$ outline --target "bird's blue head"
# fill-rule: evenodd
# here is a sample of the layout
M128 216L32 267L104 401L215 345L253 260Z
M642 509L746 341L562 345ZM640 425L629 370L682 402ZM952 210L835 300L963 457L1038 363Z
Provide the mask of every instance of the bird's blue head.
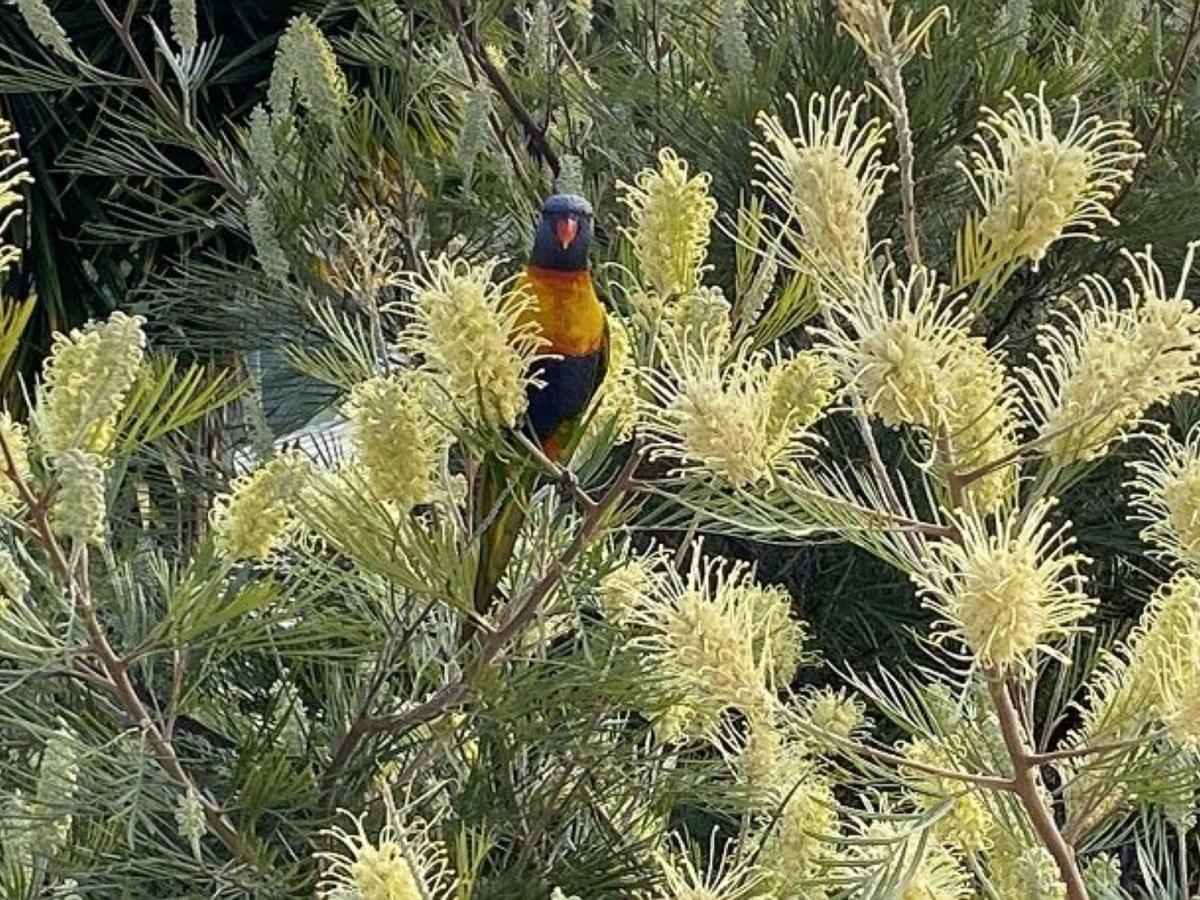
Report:
M556 194L549 197L544 203L530 258L530 265L562 271L582 271L588 268L587 255L593 233L593 211L589 202L583 197L572 194Z

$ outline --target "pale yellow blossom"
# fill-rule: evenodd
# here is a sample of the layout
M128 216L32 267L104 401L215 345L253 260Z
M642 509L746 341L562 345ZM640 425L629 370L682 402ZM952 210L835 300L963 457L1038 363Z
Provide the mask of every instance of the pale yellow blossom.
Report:
M981 666L1009 672L1034 673L1038 652L1061 657L1053 642L1078 629L1078 622L1091 611L1095 603L1082 591L1084 580L1078 569L1087 558L1070 550L1065 525L1057 529L1047 520L1051 503L1041 500L1023 517L1012 509L1002 509L989 516L969 509L955 519L961 540L941 540L932 545L927 563L912 575L928 605L942 617L946 628L934 638L941 641L949 637L963 641Z
M1200 385L1200 313L1183 294L1198 244L1191 244L1174 294L1168 294L1162 273L1149 252L1125 255L1134 266L1136 281L1123 281L1130 304L1122 306L1112 285L1101 276L1091 276L1082 283L1082 302L1071 301L1051 322L1040 329L1038 340L1041 353L1023 373L1028 406L1037 425L1040 450L1060 466L1096 458L1138 425L1145 413L1153 406Z
M447 435L429 413L430 401L427 387L418 373L406 372L376 377L355 385L343 410L353 428L353 441L358 460L365 469L370 489L381 498L394 503L404 512L433 497Z
M51 525L56 534L74 541L97 545L104 541L106 520L105 471L102 459L97 454L71 448L54 458L54 470L57 486L50 512Z
M400 308L413 320L401 344L423 358L452 407L466 424L512 428L527 407L526 374L543 340L532 315L537 301L528 291L492 281L498 260L473 265L440 257L430 261L427 276L413 278L412 295Z
M696 862L697 853L678 832L672 832L663 848L656 855L662 876L656 888L640 890L635 896L640 900L749 900L760 897L764 879L764 872L750 860L750 854L737 854L731 845L718 850L714 839L707 853L708 863L705 868Z
M786 362L776 351L753 351L741 344L727 360L715 347L703 345L698 348L675 346L663 355L663 367L645 371L651 397L644 401L641 410L645 432L650 437L652 455L678 460L680 472L712 474L733 487L746 488L763 481L808 454L815 439L802 415L780 416L779 396L775 391L779 376L771 373Z
M635 176L633 185L618 182L622 202L630 208L633 225L624 232L630 238L644 280L662 296L685 293L697 287L707 252L711 224L718 207L709 194L710 177L707 173L691 174L688 165L668 147L658 152L658 168L645 168Z
M65 335L55 334L50 356L45 363L36 414L38 440L43 450L53 459L73 449L104 456L115 438L115 426L126 397L136 381L144 357L145 339L141 318L114 311L104 322L92 322Z
M763 133L763 142L752 145L761 181L756 182L785 213L783 218L772 215L784 245L784 262L813 274L855 280L865 272L869 247L868 217L881 192L890 167L882 164L881 153L886 127L876 118L859 123L859 112L866 96L851 97L849 93L836 89L829 97L815 93L809 100L806 116L794 96L788 96L798 132L792 136L779 118L760 112L757 121Z
M968 174L985 212L979 228L1004 259L1033 261L1035 268L1051 244L1063 237L1090 237L1099 223L1114 221L1106 205L1132 176L1132 168L1142 154L1127 122L1107 122L1096 116L1081 118L1079 98L1074 98L1074 115L1061 136L1056 134L1052 115L1044 99L1044 83L1036 94L1025 94L1025 104L1009 92L1010 108L1001 114L985 107Z
M235 479L229 492L216 498L211 515L211 521L219 553L231 559L265 559L280 546L295 522L291 510L300 498L311 464L303 457L296 454L286 454L274 458L256 470Z
M355 817L343 812L353 824L349 829L336 825L321 832L335 843L335 849L316 853L322 868L317 895L324 900L450 900L458 895L458 886L449 865L445 846L434 836L426 823L414 817L402 822L395 809L389 808L387 821L376 837L369 836L364 828L365 813Z
M660 590L644 598L630 615L631 647L640 654L643 666L653 684L688 710L689 728L694 735L712 736L724 710L733 708L752 715L770 709L774 691L792 675L780 668L778 639L795 632L785 609L780 611L786 622L773 615L763 618L762 589L753 584L750 569L743 564L703 557L696 546L686 575L681 576L672 568L665 568Z

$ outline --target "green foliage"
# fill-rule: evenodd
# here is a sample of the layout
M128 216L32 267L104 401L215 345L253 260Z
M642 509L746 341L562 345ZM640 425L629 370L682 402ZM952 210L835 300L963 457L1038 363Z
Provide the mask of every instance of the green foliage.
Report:
M154 354L141 362L97 465L106 506L103 539L89 547L55 532L64 472L34 429L24 488L4 526L3 550L31 584L0 597L0 894L7 897L327 896L339 839L361 827L370 846L403 845L426 898L678 897L690 870L664 833L681 833L726 897L955 897L955 878L990 897L1031 896L1043 845L1016 793L970 782L1014 777L986 673L963 644L927 640L940 615L916 601L911 579L932 565L929 545L962 537L953 483L916 422L885 430L847 378L836 413L798 425L778 456L796 464L746 488L673 471L670 427L647 460L643 431L631 447L616 420L594 422L567 474L546 461L498 605L468 627L481 521L471 476L484 452L526 453L431 387L428 415L447 444L427 498L403 510L351 462L339 410L352 387L382 372L428 367L404 335L414 289L436 256L474 262L500 255L507 276L527 250L542 197L572 179L597 207L596 279L632 345L622 401L656 416L648 372L695 376L695 334L717 347L718 374L744 367L751 405L770 406L769 373L801 351L830 345L843 273L786 261L784 238L812 230L763 196L753 150L759 112L786 116L787 100L869 83L864 111L890 123L896 103L875 63L840 26L837 5L786 0L436 3L350 2L231 4L152 1L127 8L99 0L43 17L32 1L0 19L0 90L34 183L18 185L26 213L4 235L23 253L1 286L0 371L6 408L25 421L52 335L117 310L143 315ZM1126 276L1117 248L1150 244L1171 284L1200 228L1200 44L1189 4L1010 0L962 4L903 71L922 261L958 292L998 365L1016 366L1036 349L1035 332L1085 274ZM1128 120L1147 157L1107 206L1120 219L1091 241L1057 241L1036 269L991 243L963 164L982 109L1041 89L1058 126L1076 95L1086 115ZM1039 754L1071 747L1111 648L1179 561L1149 556L1124 505L1126 465L1159 437L1061 467L1030 451L1023 496L1062 495L1053 522L1073 521L1104 635L1063 637L1071 669L1036 654L1033 675L1013 680ZM1039 771L1095 897L1179 897L1195 889L1194 757L1147 724L1132 752ZM785 587L815 651L766 705L719 695L736 657L707 673L717 714L713 729L647 621L684 602L680 579L700 560L702 551L755 561L755 584ZM652 297L621 188L668 147L708 184L720 212L694 280L720 289L700 297ZM870 702L863 732L835 736L813 722L802 689L833 683ZM870 213L871 265L901 258L909 213L894 175ZM605 579L634 559L649 572L638 629L619 628L603 605ZM272 529L263 558L229 558L220 537L235 515L241 528ZM1112 785L1113 810L1094 821L1071 810L1070 780ZM780 742L772 756L803 768L748 776L750 738ZM1190 384L1158 416L1180 437L1196 419ZM242 509L249 482L273 459L295 468ZM991 822L988 849L956 847L965 815ZM777 845L810 868L787 884L768 874ZM900 4L891 24L926 21L935 3ZM691 588L741 616L739 603L705 580ZM798 809L837 832L806 836L794 828ZM729 317L724 330L690 324L681 309ZM906 165L893 133L881 161ZM774 638L755 633L751 659Z

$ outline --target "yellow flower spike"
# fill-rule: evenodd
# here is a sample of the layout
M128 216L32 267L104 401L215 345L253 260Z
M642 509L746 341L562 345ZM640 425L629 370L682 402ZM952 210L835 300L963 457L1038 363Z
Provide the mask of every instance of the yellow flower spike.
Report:
M688 712L688 727L693 735L713 736L723 710L733 707L749 715L762 714L772 706L774 689L792 675L782 670L775 655L776 641L792 623L781 623L771 616L764 620L762 603L747 566L717 558L704 558L696 545L686 577L681 576L672 568L665 569L663 585L654 595L645 596L628 618L634 635L629 645L640 653L648 675L667 695L675 697Z
M838 378L832 362L825 354L815 351L803 351L785 360L770 370L771 409L769 415L769 426L773 431L782 432L794 427L809 428L821 418L833 399L838 382Z
M231 560L250 559L265 560L280 546L294 522L290 511L305 486L311 465L307 459L297 454L285 454L271 460L253 472L234 479L231 491L216 498L210 517L218 551Z
M958 475L965 474L996 460L1008 457L1017 449L1018 418L1004 361L978 338L968 338L956 344L945 360L943 388L946 400L941 409L939 421L925 424L931 432L945 440L950 459L946 461ZM967 485L967 495L980 510L991 510L1014 497L1017 486L1018 467L1011 465L994 470Z
M1128 485L1133 489L1131 503L1140 518L1148 523L1141 533L1141 537L1154 546L1157 552L1181 561L1200 564L1200 427L1193 427L1182 444L1164 435L1150 443L1150 458L1133 462L1131 466L1136 475Z
M1115 288L1102 276L1089 276L1081 285L1082 299L1071 302L1039 331L1038 342L1042 351L1022 373L1024 394L1033 420L1039 424L1039 448L1054 462L1062 466L1099 457L1140 423L1144 414L1153 406L1200 385L1200 313L1183 294L1199 243L1190 244L1175 292L1168 295L1163 274L1153 260L1149 248L1138 254L1123 253L1133 266L1136 280L1122 282L1130 304L1121 306Z
M1022 518L1012 509L1002 509L988 516L972 510L963 511L957 522L962 541L940 541L932 546L927 565L913 575L926 604L943 618L945 628L933 638L939 642L951 639L963 641L981 666L1025 675L1036 671L1037 653L1063 658L1052 642L1079 629L1077 624L1095 605L1082 590L1084 580L1078 569L1087 559L1080 554L1069 552L1070 540L1065 536L1066 524L1056 530L1046 519L1052 502L1040 501Z
M358 459L367 472L367 484L383 499L394 502L403 513L429 500L434 494L442 456L448 435L430 415L428 390L421 377L411 370L403 373L376 377L356 385L351 392L343 411L353 427L353 441Z
M933 833L939 840L966 853L984 852L990 849L994 822L979 791L955 779L931 776L917 770L905 771L905 778L920 788L912 794L913 803L920 812L928 812L946 802L950 802L949 809L933 824ZM906 743L902 749L905 757L915 762L953 771L962 768L956 761L951 737L938 740L919 738Z
M904 281L891 283L891 270L877 277L865 278L844 295L831 296L828 326L813 331L825 338L841 379L858 392L868 412L891 426L906 424L929 426L944 420L950 400L946 392L946 360L967 337L968 309L947 299L947 289L937 286L929 272L914 272Z
M22 156L18 142L19 136L8 121L0 116L0 276L21 259L22 248L9 244L4 238L4 234L15 219L21 215L23 201L22 186L34 182L27 170L28 161Z
M678 459L680 473L714 475L734 487L746 488L759 483L809 454L815 436L807 430L800 416L778 419L775 370L781 363L778 355L772 351L756 352L741 344L727 360L718 348L705 343L695 347L667 343L664 350L662 368L645 371L651 398L642 403L640 412L653 457Z
M335 130L340 123L342 113L349 101L349 93L345 77L338 65L332 46L308 15L300 15L291 19L278 44L272 77L270 104L277 117L289 113L293 89L315 119Z
M781 893L804 886L806 882L819 878L823 871L822 860L829 857L831 849L828 840L836 836L838 828L836 800L830 782L810 769L807 773L797 774L794 781L783 788L776 801L780 806L777 819L766 833L762 842L759 863L767 872L767 880ZM804 892L803 897L822 898L828 895L814 884Z
M678 832L672 832L663 848L656 855L663 876L655 889L639 891L635 896L640 900L749 900L761 897L764 878L764 872L751 861L751 853L737 854L731 846L719 852L715 845L717 834L714 830L707 855L708 865L703 869L697 864L694 850Z
M651 559L633 559L603 576L596 589L598 602L607 622L616 627L622 627L634 609L654 592L660 580Z
M364 828L365 813L355 816L342 811L352 821L351 829L335 826L320 832L338 845L335 850L318 852L315 856L321 863L322 873L318 886L318 897L330 900L448 900L457 896L458 886L450 870L445 846L433 837L427 824L417 818L401 823L394 809L389 809L388 820L376 838L369 837Z
M43 450L53 459L73 449L104 456L115 437L114 427L128 392L134 385L144 357L145 339L141 318L114 311L106 321L91 323L66 335L56 333L50 356L45 365L36 416L38 437Z
M812 726L837 738L848 739L863 727L865 720L865 706L862 701L848 694L844 690L827 687L815 691L806 698L803 710L803 716Z
M57 486L50 512L51 526L55 533L65 538L87 544L100 545L104 541L106 521L105 472L102 459L97 454L73 449L62 453L53 459Z
M731 306L719 287L701 287L680 296L664 309L661 319L657 319L659 327L665 334L662 343L665 352L680 353L686 348L698 349L706 345L715 353L724 354L728 348L732 337Z
M1044 83L1036 94L1024 95L1025 104L1009 92L1010 108L1001 114L984 107L976 140L979 148L970 153L971 166L963 166L985 211L980 228L1004 259L1032 261L1035 269L1051 244L1064 237L1094 238L1094 230L1101 222L1115 223L1106 206L1124 183L1132 179L1132 169L1142 155L1127 122L1106 122L1097 117L1081 118L1079 99L1073 98L1074 115L1061 136L1056 135L1052 115L1044 99Z
M1165 690L1170 685L1186 686L1200 674L1200 662L1192 651L1200 637L1200 581L1190 574L1180 573L1155 592L1128 638L1118 644L1115 651L1105 656L1089 690L1089 701L1084 710L1080 736L1090 744L1124 739L1136 733L1149 722L1170 720L1176 714L1176 695Z
M0 433L12 457L17 475L28 484L30 479L28 433L26 427L15 421L8 412L0 412ZM20 509L22 505L17 487L10 478L0 472L0 516L14 516ZM7 469L6 460L0 455L0 469Z
M752 145L760 179L755 182L784 213L770 215L785 245L782 261L792 267L826 278L831 268L834 276L853 281L865 272L869 248L868 215L881 194L887 173L894 167L883 165L880 153L887 127L875 117L860 125L858 118L865 96L851 97L850 93L836 89L827 97L816 93L810 98L806 116L793 96L788 96L798 132L793 137L778 117L759 112L757 122L763 133L763 141Z
M669 148L663 148L658 155L659 169L646 168L637 174L632 185L618 181L622 202L630 208L633 226L623 230L631 241L645 281L662 296L685 293L698 287L710 237L710 227L717 210L717 204L709 195L710 176L706 173L690 174L688 165Z
M411 297L400 306L413 321L400 343L424 359L456 411L466 424L512 428L526 408L526 372L543 342L540 329L532 317L537 302L530 292L492 281L497 260L474 265L439 257L429 262L427 276L414 278Z

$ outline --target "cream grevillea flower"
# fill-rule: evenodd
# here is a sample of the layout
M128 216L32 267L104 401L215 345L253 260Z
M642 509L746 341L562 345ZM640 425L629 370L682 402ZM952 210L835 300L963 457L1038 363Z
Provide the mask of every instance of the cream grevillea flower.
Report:
M526 372L542 342L539 328L532 317L536 301L530 292L492 281L497 259L474 265L441 257L430 261L427 276L414 279L411 297L402 304L402 311L411 316L412 323L401 343L424 358L458 413L468 425L512 427L526 408Z
M129 391L134 385L144 357L145 339L141 318L114 312L106 321L91 323L66 335L56 333L50 356L44 367L36 418L39 441L48 456L56 457L71 449L101 455L107 452L114 438L116 421Z
M709 195L710 176L706 173L690 174L688 165L669 148L663 148L658 155L659 167L643 169L636 176L632 185L618 182L622 202L630 208L633 226L623 232L631 239L643 279L662 296L684 293L697 287L708 248L711 223L717 211L717 204Z
M1011 383L1002 359L978 338L968 338L956 343L944 361L944 403L940 404L938 421L924 424L929 431L944 440L949 459L944 461L957 474L966 474L993 461L1009 457L1017 448L1018 416ZM966 488L967 494L979 509L990 510L1013 497L1017 484L1018 467L1010 465L995 470L972 481Z
M645 432L650 438L653 457L678 460L680 472L712 474L734 487L745 488L765 480L804 456L814 438L807 428L806 417L796 414L780 415L784 403L775 390L780 374L772 372L787 362L774 351L752 352L747 344L739 345L728 360L718 349L706 343L696 347L668 344L661 368L644 370L651 397L642 403L641 414Z
M845 292L831 291L826 327L813 330L826 340L838 374L859 393L867 412L891 426L910 425L922 429L930 437L937 466L962 475L1009 454L1017 447L1018 417L1011 384L1002 359L968 331L969 309L935 284L931 272L910 275L906 281L896 281L891 272L865 279ZM993 508L1011 495L1016 485L1016 469L1009 465L972 481L967 490L979 508Z
M1075 98L1073 119L1060 136L1056 135L1052 116L1044 98L1044 83L1037 94L1026 94L1024 106L1013 94L1006 94L1012 106L1002 114L985 108L967 174L985 210L980 229L1005 259L1028 259L1037 265L1051 244L1063 237L1089 237L1099 223L1114 221L1105 204L1132 175L1132 168L1141 155L1128 123L1103 121L1098 117L1081 118L1079 98Z
M925 813L948 802L950 808L933 823L933 833L939 840L966 853L976 853L989 849L994 821L979 790L959 780L929 775L915 769L905 771L905 779L916 788L911 795L915 808ZM918 738L906 743L901 748L905 757L915 762L951 771L960 770L964 767L957 760L962 756L962 748L956 746L958 739L954 737L942 737L937 739Z
M1162 552L1182 561L1200 565L1200 427L1193 427L1182 444L1164 435L1151 443L1150 459L1133 462L1130 467L1137 473L1129 485L1133 488L1132 504L1142 519L1149 522L1140 535Z
M893 281L891 271L862 280L843 296L832 296L826 326L813 331L824 337L840 377L861 396L869 414L880 417L886 425L909 424L927 426L947 417L946 360L968 338L966 306L948 301L946 288L935 286L931 273L914 273L905 281Z
M293 91L297 94L313 117L331 129L336 129L349 99L346 79L339 67L332 46L309 16L301 14L291 19L278 44L271 79L269 98L275 115L285 115L289 112Z
M253 472L234 479L231 491L216 498L210 517L218 552L231 559L266 559L279 546L294 523L291 511L307 482L312 463L299 454L285 454L274 458Z
M773 429L781 433L793 427L807 428L816 423L824 414L834 398L838 382L837 374L832 360L824 353L817 351L802 351L783 361L769 370L771 402L770 422Z
M16 474L28 484L30 474L28 453L29 447L27 430L23 424L16 422L7 411L0 413L0 434L8 451L12 458ZM7 467L7 459L0 453L0 516L13 516L22 506L17 486L3 472Z
M661 564L662 560L653 556L632 559L605 574L598 583L596 593L600 608L608 622L617 627L623 626L633 611L655 593L662 584Z
M689 711L690 733L712 736L724 710L734 708L752 715L770 708L776 686L791 675L779 669L777 638L790 632L787 623L777 621L777 616L762 617L763 604L747 566L717 558L704 558L696 545L687 574L681 577L674 568L664 568L662 585L655 594L645 597L629 616L630 628L635 633L629 646L641 654L642 664L653 683Z
M51 525L56 534L74 541L98 545L104 541L106 517L105 471L102 458L94 453L71 449L54 458L54 470L57 486L50 512Z
M934 639L962 639L981 666L1005 671L1033 671L1036 652L1059 656L1051 642L1076 630L1077 624L1095 605L1082 590L1084 580L1077 570L1087 558L1069 551L1070 541L1065 535L1066 524L1055 531L1046 518L1052 503L1042 500L1024 518L1007 507L987 516L968 510L957 518L961 541L940 540L931 547L928 564L913 575L927 605L943 617L948 627Z
M868 216L883 189L884 180L891 167L882 164L880 154L886 127L875 117L860 124L859 111L866 98L837 90L828 96L813 94L804 115L795 97L788 96L798 132L792 136L779 118L761 112L756 120L763 133L763 142L752 144L760 180L755 182L783 212L771 215L785 244L783 261L794 267L822 275L831 267L837 277L853 280L865 271L869 247Z
M28 161L21 155L18 143L19 136L8 121L0 116L0 276L21 259L21 249L6 242L3 236L13 221L21 213L23 196L19 189L33 180L26 170Z
M404 512L432 498L447 437L446 433L430 414L427 386L417 372L407 371L402 373L376 377L355 385L343 410L353 427L353 440L358 459L365 469L370 488L382 499L393 502Z
M814 727L836 738L847 739L862 728L866 721L864 703L844 690L826 687L811 692L805 699L802 709L802 717Z
M920 831L906 831L898 821L878 819L865 826L863 836L869 843L862 850L876 860L884 852L890 851L892 859L888 869L889 874L900 877L899 889L887 895L895 900L967 900L975 896L970 875L949 847L935 838L925 839Z
M763 828L759 865L766 871L768 881L781 896L799 896L821 898L828 896L819 885L811 883L822 875L838 832L837 805L830 782L810 767L802 776L788 785L776 796L777 812L772 810L775 820Z
M336 849L315 854L322 867L317 896L329 900L449 900L457 896L457 884L450 870L445 846L432 836L426 823L414 818L400 824L395 810L389 809L388 820L376 837L368 836L364 826L365 813L349 817L353 827L335 826L320 832L338 844Z
M1156 591L1130 635L1105 657L1092 683L1080 733L1089 744L1123 739L1136 734L1149 723L1170 721L1178 712L1178 696L1168 689L1174 684L1185 688L1200 675L1200 661L1194 648L1200 644L1200 582L1192 574L1180 573Z
M743 724L726 718L716 736L716 744L736 781L730 793L735 806L747 812L772 815L797 784L813 775L813 766L810 747L800 733L785 720L782 727L772 710L750 716Z
M1093 746L1132 739L1156 727L1167 726L1177 741L1189 746L1199 746L1200 722L1196 717L1195 696L1200 687L1200 580L1191 574L1181 572L1155 592L1130 635L1104 656L1089 680L1087 704L1081 704L1082 724L1068 739L1068 746ZM1062 763L1064 791L1070 817L1079 821L1081 833L1092 830L1124 806L1128 799L1124 786L1112 778L1111 766L1105 764L1089 769L1086 759Z
M751 854L737 854L733 847L717 848L715 830L707 855L708 865L703 869L696 859L697 853L682 836L675 831L669 836L666 846L656 854L662 875L660 883L653 889L640 891L636 896L641 900L748 900L762 896L764 873L751 861Z
M1097 458L1138 424L1148 409L1200 384L1200 313L1183 294L1198 244L1191 244L1174 294L1168 294L1163 275L1149 252L1125 255L1133 265L1137 282L1123 281L1130 304L1120 307L1115 288L1101 276L1091 276L1081 284L1082 302L1073 302L1050 323L1041 328L1038 339L1042 352L1023 373L1025 391L1033 420L1039 425L1040 450L1060 465Z

